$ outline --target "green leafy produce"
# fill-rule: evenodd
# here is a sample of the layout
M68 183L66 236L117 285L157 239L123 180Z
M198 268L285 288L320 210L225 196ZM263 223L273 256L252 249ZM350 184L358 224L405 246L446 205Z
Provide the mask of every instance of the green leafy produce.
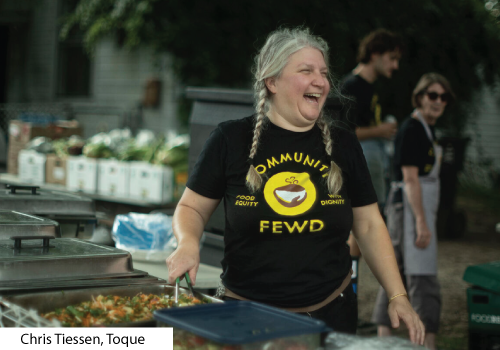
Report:
M52 143L54 151L57 156L61 158L65 158L69 155L68 150L67 140L65 139L57 139L59 140L54 140Z
M164 146L157 151L153 163L156 164L169 165L175 169L180 166L187 165L188 162L189 148L184 144L168 149Z
M108 146L103 143L91 143L86 145L85 145L83 149L83 153L86 157L93 158L110 158L114 156L113 152Z
M151 148L147 146L143 146L141 147L137 146L134 142L129 142L124 148L119 151L117 155L117 159L123 161L145 161L148 157L149 153L151 153Z
M65 158L71 155L82 155L82 149L85 145L85 141L81 137L77 136L72 136L69 138L59 139L52 141L52 147L54 152L57 156L61 158Z

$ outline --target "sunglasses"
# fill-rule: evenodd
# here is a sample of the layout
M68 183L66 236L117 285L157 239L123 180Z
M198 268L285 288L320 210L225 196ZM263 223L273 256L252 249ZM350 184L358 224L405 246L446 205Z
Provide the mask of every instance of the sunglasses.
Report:
M425 93L431 101L436 101L439 97L444 104L450 100L450 94L448 93L439 94L435 92L425 92Z

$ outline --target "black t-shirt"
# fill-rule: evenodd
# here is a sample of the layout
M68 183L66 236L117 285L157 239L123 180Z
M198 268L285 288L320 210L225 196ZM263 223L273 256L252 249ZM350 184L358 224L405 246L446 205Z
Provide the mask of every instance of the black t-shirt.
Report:
M373 84L368 82L358 75L350 73L343 80L341 90L342 94L354 98L354 102L348 103L343 112L348 123L348 124L353 130L357 127L367 127L379 125L381 122L381 107L376 93L375 95Z
M435 158L433 143L429 139L424 127L420 121L414 118L410 117L403 122L396 136L395 141L394 166L395 176L395 181L402 181L403 177L401 169L402 166L414 166L418 167L418 175L423 176L428 175L434 166ZM434 126L429 127L435 140L434 130Z
M339 194L334 196L328 194L324 175L328 173L330 160L325 151L320 130L317 126L306 132L294 132L283 129L269 122L261 136L259 148L254 160L254 166L265 177L263 189L252 195L244 184L249 167L248 158L252 141L254 117L247 118L221 123L211 134L188 180L187 187L199 194L209 198L225 200L226 227L224 236L225 246L222 279L225 286L237 294L250 299L282 307L299 307L313 305L323 300L341 285L351 268L349 249L346 243L353 222L352 208L377 203L376 197L360 145L353 133L337 129L333 130L334 150L333 158L342 169L344 184Z

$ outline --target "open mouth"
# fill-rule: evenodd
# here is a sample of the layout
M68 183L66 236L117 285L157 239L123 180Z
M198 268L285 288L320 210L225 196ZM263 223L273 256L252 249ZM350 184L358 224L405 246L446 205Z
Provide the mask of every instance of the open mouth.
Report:
M305 200L307 196L307 192L302 186L294 184L284 186L280 187L274 190L274 195L277 200L281 204L286 207L294 207L300 204Z
M319 103L319 99L321 96L321 94L317 93L306 93L308 94L304 94L304 98L309 102L317 104Z

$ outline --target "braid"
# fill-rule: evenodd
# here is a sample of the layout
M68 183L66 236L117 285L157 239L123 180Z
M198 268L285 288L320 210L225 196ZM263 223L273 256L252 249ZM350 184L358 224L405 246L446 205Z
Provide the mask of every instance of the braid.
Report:
M332 158L333 146L330 130L330 126L325 119L322 111L317 121L317 124L320 129L322 133L323 142L325 145L325 150L331 161L330 164L330 169L328 174L327 181L328 191L332 194L337 194L340 190L342 186L343 181L341 168L334 162Z
M266 114L265 111L266 100L267 94L267 90L265 86L259 91L258 102L256 108L257 113L255 126L251 149L249 157L251 159L253 159L257 151L259 141L263 123Z
M328 156L331 156L332 152L332 142L330 132L330 128L324 117L323 111L321 111L320 115L317 121L318 126L320 129L322 133L323 142L325 145L325 149Z
M261 134L264 122L266 115L267 93L267 89L263 81L255 83L255 90L259 91L257 100L256 109L257 113L255 123L254 132L249 158L252 162L257 152L258 147ZM246 182L249 189L251 193L255 193L262 187L263 181L262 176L258 173L253 164L251 164L249 170L247 174ZM259 90L256 89L259 87Z

